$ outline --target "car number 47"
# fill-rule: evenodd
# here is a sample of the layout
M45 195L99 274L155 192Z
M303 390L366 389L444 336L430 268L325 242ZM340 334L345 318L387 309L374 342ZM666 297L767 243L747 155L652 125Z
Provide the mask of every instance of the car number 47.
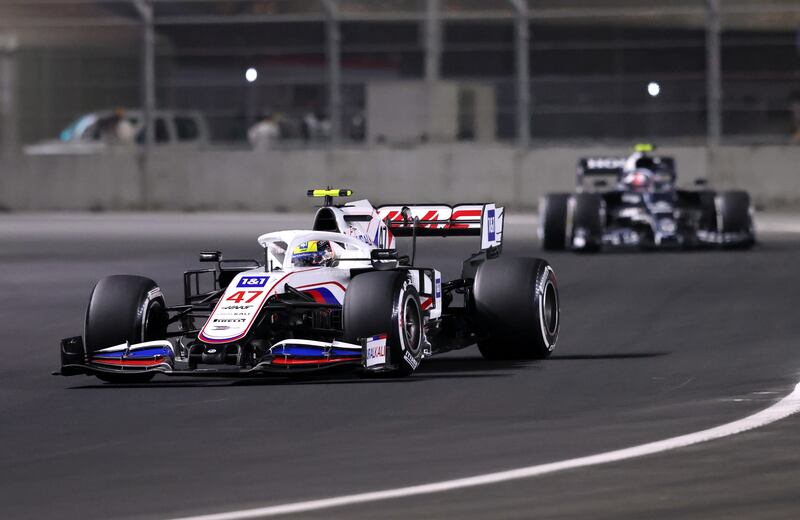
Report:
M232 301L236 303L240 303L244 300L245 303L251 303L255 301L264 291L237 291L226 298L226 301ZM246 298L246 294L251 294L252 296Z

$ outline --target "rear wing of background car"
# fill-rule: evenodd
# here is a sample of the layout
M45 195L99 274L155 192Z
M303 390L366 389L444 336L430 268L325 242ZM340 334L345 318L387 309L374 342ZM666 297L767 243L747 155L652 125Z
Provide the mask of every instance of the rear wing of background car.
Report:
M576 173L576 185L581 186L586 176L611 176L620 177L627 158L625 157L589 157L587 158L581 158L578 162Z
M639 158L633 157L591 157L581 158L578 162L576 173L576 184L582 187L585 177L590 177L613 176L616 178L620 177L627 162L632 159L636 161L636 166L650 169L657 172L670 174L674 180L675 174L675 158L663 156L643 155ZM639 164L640 161L645 161L649 164Z
M412 236L416 237L481 236L481 250L500 246L502 241L504 214L504 208L491 204L463 204L451 206L444 204L400 204L380 206L376 208L380 217L386 222L394 237Z

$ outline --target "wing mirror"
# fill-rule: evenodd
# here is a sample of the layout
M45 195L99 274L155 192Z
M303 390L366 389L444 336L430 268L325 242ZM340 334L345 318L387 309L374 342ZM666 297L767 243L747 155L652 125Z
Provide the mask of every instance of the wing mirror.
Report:
M222 253L219 251L204 251L200 253L199 262L220 262L222 258Z
M375 249L371 251L370 256L371 262L374 269L379 271L395 269L398 265L399 259L397 250L391 249Z

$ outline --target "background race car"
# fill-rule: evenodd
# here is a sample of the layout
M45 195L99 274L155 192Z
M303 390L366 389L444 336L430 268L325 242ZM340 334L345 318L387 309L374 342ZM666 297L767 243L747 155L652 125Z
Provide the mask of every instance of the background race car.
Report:
M709 246L748 248L756 242L749 193L742 191L714 191L708 188L704 179L696 179L694 189L684 189L676 187L676 167L674 158L650 154L655 148L651 145L637 145L633 154L628 157L603 157L583 158L578 162L575 193L548 193L539 203L539 234L544 250L568 249L589 252L598 251L604 246L614 246L646 248L683 248ZM608 177L612 178L612 186L608 189Z

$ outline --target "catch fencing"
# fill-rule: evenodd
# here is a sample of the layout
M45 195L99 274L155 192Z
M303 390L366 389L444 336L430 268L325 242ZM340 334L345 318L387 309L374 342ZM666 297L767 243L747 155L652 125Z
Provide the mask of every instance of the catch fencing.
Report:
M673 143L787 143L800 138L800 67L799 46L800 5L790 0L680 0L658 3L636 0L390 0L379 2L364 0L4 0L0 9L0 69L3 106L0 139L7 151L58 135L81 114L120 107L154 110L198 109L208 121L212 144L246 147L247 131L260 117L270 115L280 128L279 147L369 142L368 86L384 81L420 82L432 89L439 82L487 86L492 94L491 109L476 115L475 103L466 90L454 101L455 119L452 132L432 137L421 122L418 140L469 141L476 138L475 126L489 126L495 140L524 146L571 142L650 140ZM400 119L400 115L383 111L381 117Z

